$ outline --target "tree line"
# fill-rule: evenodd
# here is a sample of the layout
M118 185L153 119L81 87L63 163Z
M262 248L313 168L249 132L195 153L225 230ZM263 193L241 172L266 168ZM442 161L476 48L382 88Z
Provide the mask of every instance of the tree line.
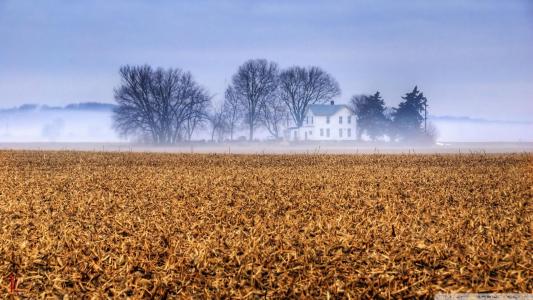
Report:
M233 141L236 131L244 126L248 132L248 140L253 140L255 131L261 127L267 130L271 136L277 139L281 137L284 122L291 119L295 126L302 127L309 105L325 103L340 95L341 91L337 82L331 75L318 67L306 67L294 66L281 70L276 63L262 59L252 59L239 66L224 94L224 102L215 105L209 92L195 81L191 73L177 68L153 68L147 65L139 66L122 66L119 71L121 82L114 92L114 97L118 105L113 114L114 127L120 135L127 137L135 137L141 140L157 144L172 144L184 141L190 141L197 130L209 127L211 139L221 141L228 137ZM405 132L414 133L416 125L420 130L419 117L419 94L413 95L417 100L406 100L396 109L387 109L378 91L376 94L355 96L351 99L351 105L358 119L359 137L366 133L372 140L387 135L393 140L412 137ZM425 110L428 103L423 96Z
M427 99L416 85L413 90L407 93L402 97L403 101L396 108L392 107L387 107L379 91L371 95L361 95L353 96L350 101L350 105L356 115L357 123L357 138L360 139L364 133L373 141L383 137L387 137L389 141L403 141L434 142L436 138L436 128L427 122Z

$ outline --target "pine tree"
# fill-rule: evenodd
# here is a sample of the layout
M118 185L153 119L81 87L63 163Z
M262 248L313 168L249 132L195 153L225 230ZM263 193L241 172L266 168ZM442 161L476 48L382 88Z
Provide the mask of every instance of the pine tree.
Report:
M357 115L358 133L359 139L363 133L366 133L370 139L374 140L386 133L387 123L387 119L385 116L385 104L378 90L375 94L371 95L356 96L352 98L352 104Z
M427 100L423 93L419 91L417 86L410 92L405 94L406 95L401 98L405 100L399 104L393 115L393 124L399 135L404 139L411 139L420 136L426 130L427 122L426 124L427 114Z

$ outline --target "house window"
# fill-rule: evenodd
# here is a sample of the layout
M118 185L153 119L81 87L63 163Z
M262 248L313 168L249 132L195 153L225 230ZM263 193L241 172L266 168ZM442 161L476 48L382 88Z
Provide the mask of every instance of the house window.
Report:
M320 130L320 136L323 136L324 135L324 131L322 127Z
M306 120L306 124L309 124L309 118L307 115Z
M339 124L342 124L343 122L343 117L341 116L339 116Z
M328 127L326 130L326 137L330 137L330 130Z
M351 124L351 116L348 116L347 119L347 123L350 124Z
M309 131L309 135L312 135L312 131Z
M311 120L311 124L314 124L314 118L312 115Z
M339 129L339 137L342 138L343 137L343 133L342 129Z
M348 128L347 131L347 136L350 137L351 137L351 128Z
M328 115L326 118L326 123L329 124L330 122L330 118Z

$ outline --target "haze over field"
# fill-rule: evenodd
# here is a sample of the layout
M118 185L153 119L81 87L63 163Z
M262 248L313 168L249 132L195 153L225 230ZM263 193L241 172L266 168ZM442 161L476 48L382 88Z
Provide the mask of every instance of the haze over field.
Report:
M122 142L127 141L118 136L112 128L112 105L95 108L53 108L41 107L4 110L0 110L0 142L8 143L17 142ZM434 116L429 119L439 129L438 142L533 142L533 122L515 122L442 116ZM205 132L196 135L196 139L209 140L209 135ZM246 136L246 130L239 130L237 136ZM260 131L260 138L267 138L269 134Z
M189 2L163 1L103 1L79 2L52 0L33 2L0 0L0 110L29 103L57 106L80 102L98 102L113 103L113 92L120 82L118 68L124 64L176 67L191 71L198 83L207 89L215 102L222 101L225 89L240 64L251 58L264 58L277 62L281 67L317 65L327 71L339 82L341 93L334 101L346 104L353 95L374 93L378 89L388 106L396 106L406 92L418 85L427 97L430 116L453 116L430 118L439 131L438 141L533 141L533 3L527 0L505 1L492 0L484 1L338 1L334 3L325 1L211 1ZM111 142L121 140L111 128L110 111L50 110L0 112L0 142L62 141ZM199 134L200 139L208 136Z

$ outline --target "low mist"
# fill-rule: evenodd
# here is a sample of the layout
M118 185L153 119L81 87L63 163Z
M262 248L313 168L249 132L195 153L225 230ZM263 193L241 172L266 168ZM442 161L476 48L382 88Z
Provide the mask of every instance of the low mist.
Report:
M80 109L35 107L30 109L5 109L0 111L0 143L31 143L36 142L41 143L45 142L68 143L110 143L127 142L127 140L120 138L112 127L112 110L110 106L103 109ZM451 142L533 142L533 122L510 122L453 117L433 117L429 119L436 128L438 135L437 140L439 144ZM209 128L204 128L195 135L194 140L210 141ZM268 132L258 131L258 139L269 140ZM236 134L235 138L246 136L246 131L242 130Z
M44 109L36 108L28 110L13 110L0 112L0 142L8 143L23 142L118 142L122 141L112 129L112 113L110 110L104 111L95 111L60 109Z
M438 132L438 141L443 142L533 142L533 122L511 122L484 120L451 120L433 119L432 122L436 127Z

